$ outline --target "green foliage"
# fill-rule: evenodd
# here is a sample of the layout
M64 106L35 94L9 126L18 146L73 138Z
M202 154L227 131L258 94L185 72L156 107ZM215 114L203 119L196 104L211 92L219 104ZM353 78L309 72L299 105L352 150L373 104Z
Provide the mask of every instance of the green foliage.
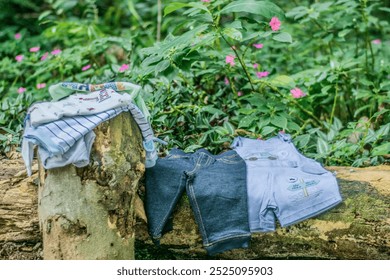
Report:
M295 143L302 152L326 164L363 166L383 163L389 155L389 127L390 71L389 24L387 20L389 9L377 0L332 0L327 2L299 1L213 0L209 2L195 1L161 1L161 7L157 1L89 0L78 1L48 0L41 7L14 0L8 2L9 7L18 7L34 24L19 23L11 13L3 9L0 14L7 24L0 32L0 38L3 42L0 48L0 71L3 78L0 84L0 125L7 129L0 132L1 150L14 144L7 135L20 135L25 110L33 101L48 99L47 87L38 89L36 85L44 83L48 86L63 80L86 82L102 82L114 79L122 80L129 79L143 86L146 101L152 114L152 125L157 135L169 142L168 149L176 146L191 152L203 146L216 153L228 148L231 141L237 135L267 139L282 130L293 135ZM276 16L281 22L280 28L270 26L270 22ZM124 72L119 71L121 64L130 64L130 69ZM37 53L28 50L35 46L41 47ZM17 62L15 56L23 54L23 61ZM61 54L50 54L54 49L61 49ZM20 33L22 38L18 40L14 38L15 33ZM27 88L24 93L18 94L19 88ZM92 66L87 70L81 70L86 65ZM48 57L41 60L47 51Z

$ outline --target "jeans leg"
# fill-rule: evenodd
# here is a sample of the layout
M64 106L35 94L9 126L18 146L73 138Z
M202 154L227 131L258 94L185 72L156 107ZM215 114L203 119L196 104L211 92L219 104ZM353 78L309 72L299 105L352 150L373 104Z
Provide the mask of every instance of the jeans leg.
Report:
M167 158L157 159L156 165L154 167L146 169L146 201L145 205L148 222L148 229L152 239L157 240L166 232L172 229L172 214L185 189L185 184L186 178L184 173L184 169L188 163L183 159Z
M203 243L208 253L212 255L228 250L236 248L245 248L249 247L250 235L248 216L247 200L246 179L246 166L244 161L233 151L227 157L222 156L216 157L207 156L209 160L202 160L198 161L200 168L191 172L187 172L187 183L186 188L193 211L203 239Z

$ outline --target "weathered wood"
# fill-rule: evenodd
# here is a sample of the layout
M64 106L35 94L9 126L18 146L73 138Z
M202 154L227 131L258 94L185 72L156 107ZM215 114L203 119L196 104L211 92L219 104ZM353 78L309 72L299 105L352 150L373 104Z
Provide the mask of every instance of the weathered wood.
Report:
M95 129L96 137L91 154L91 163L87 167L77 168L71 165L46 171L46 176L40 176L39 201L38 207L40 226L43 238L43 259L134 259L135 213L134 208L138 183L144 173L144 151L142 145L142 138L138 127L129 113L123 113L113 119L100 125ZM45 172L42 168L41 175Z
M284 229L279 228L275 233L257 234L253 236L250 249L235 250L218 255L213 258L222 259L331 259L390 259L390 165L366 168L334 167L328 169L336 170L344 201L339 206L324 214ZM1 215L2 221L0 228L0 258L11 258L16 259L29 258L32 250L39 251L41 237L39 232L37 212L37 189L33 178L28 178L18 175L0 185L0 212L13 203L18 203L18 207L14 208L15 214L8 212L8 216ZM161 247L157 247L151 242L146 229L146 223L138 219L136 227L136 239L135 254L136 258L151 259L210 259L202 247L202 242L192 215L188 202L183 198L176 212L174 222L174 230L163 237ZM13 196L15 200L4 203L4 189L18 189L14 193L28 193L29 199L23 198L17 202L19 195ZM22 229L21 224L26 224L26 230ZM23 211L30 214L22 215ZM2 255L1 251L9 253ZM30 258L36 258L35 254Z
M7 175L7 179L0 179L0 242L4 242L9 240L16 241L37 241L40 239L36 232L39 232L37 213L37 187L36 183L37 175L31 177L26 180L26 174L23 170L24 167L22 161L11 161L8 166L4 166L2 171ZM37 166L35 166L33 170L37 171Z
M37 164L33 168L34 174L31 178L26 178L26 174L23 162L20 158L19 160L14 160L0 161L0 259L35 259L40 258L41 240L38 223L37 206L37 192L38 188L37 181Z

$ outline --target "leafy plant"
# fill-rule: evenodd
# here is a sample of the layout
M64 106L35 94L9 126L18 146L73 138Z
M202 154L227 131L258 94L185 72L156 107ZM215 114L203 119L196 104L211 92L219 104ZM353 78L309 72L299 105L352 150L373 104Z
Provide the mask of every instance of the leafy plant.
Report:
M145 99L152 114L152 124L156 134L170 143L167 149L176 146L190 152L203 146L216 153L228 148L233 137L240 135L256 138L269 138L281 130L293 135L295 144L304 153L326 164L362 166L387 162L389 152L389 124L390 75L388 39L390 28L387 18L390 10L378 0L332 0L325 2L300 0L292 1L227 0L195 1L105 1L86 0L80 1L47 0L40 7L13 0L10 5L17 8L30 21L17 22L15 16L2 10L0 16L8 25L0 31L0 39L5 42L0 46L0 71L3 79L0 83L0 126L7 127L2 132L2 150L10 145L8 133L20 133L25 111L32 102L48 99L47 86L63 80L86 82L100 82L129 79L143 86Z

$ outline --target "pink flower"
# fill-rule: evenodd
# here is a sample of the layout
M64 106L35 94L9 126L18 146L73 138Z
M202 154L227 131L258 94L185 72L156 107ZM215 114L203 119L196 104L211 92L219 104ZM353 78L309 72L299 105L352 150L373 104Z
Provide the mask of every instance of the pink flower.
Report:
M229 66L234 66L235 64L234 60L235 58L235 57L231 55L227 55L226 58L226 63L229 64L231 65Z
M37 89L41 89L46 87L46 83L39 83L41 84L37 84L36 88L37 86Z
M16 33L14 36L15 39L17 40L21 39L21 33Z
M291 89L290 91L292 95L293 98L300 98L306 96L306 95L302 90L298 88L293 88L295 89Z
M51 52L52 55L56 55L62 52L61 51L60 49L56 49L52 51Z
M205 2L209 3L211 1L209 0L201 0L201 2Z
M237 94L238 96L242 96L244 94L240 91L238 91Z
M15 57L16 61L21 62L23 60L24 56L22 55L18 55Z
M266 77L270 74L269 73L268 71L263 71L265 72L257 72L256 74L258 78L261 78Z
M33 47L28 50L31 52L37 52L41 49L40 48L38 45L37 47Z
M381 40L379 39L374 39L376 40L372 40L373 45L374 44L378 44L377 45L381 44Z
M227 77L225 77L224 80L225 85L229 85L230 82L229 81Z
M263 48L263 44L259 44L261 43L257 44L253 44L254 47L258 49L259 49Z
M41 60L42 61L44 61L48 56L48 52L46 52L42 55Z
M278 31L280 29L281 23L277 17L272 17L271 21L269 22L269 26L270 25L272 30L274 31Z
M259 64L255 63L253 64L253 68L256 68L254 69L258 68Z
M91 68L91 65L89 64L87 65L81 68L83 69L80 70L84 71L89 70L87 69Z
M20 94L26 91L26 88L20 87L17 92Z
M119 72L123 72L129 69L129 65L127 64L122 64L119 70Z

